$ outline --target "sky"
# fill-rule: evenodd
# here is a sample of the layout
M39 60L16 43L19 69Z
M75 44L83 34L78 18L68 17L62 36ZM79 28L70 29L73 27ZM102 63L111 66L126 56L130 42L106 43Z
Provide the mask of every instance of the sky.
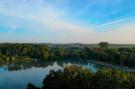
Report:
M134 6L135 0L0 0L0 43L10 42L15 43L97 43L103 41L111 43L122 44L135 44L135 4Z

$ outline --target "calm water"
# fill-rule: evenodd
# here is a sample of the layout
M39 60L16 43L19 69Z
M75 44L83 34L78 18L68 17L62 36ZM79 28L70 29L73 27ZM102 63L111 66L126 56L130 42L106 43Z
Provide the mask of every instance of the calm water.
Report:
M42 86L42 82L45 77L49 72L51 70L56 70L56 71L60 69L62 69L65 67L63 66L74 64L80 65L85 67L88 68L94 72L101 67L97 65L89 62L87 61L63 61L59 62L55 61L56 62L51 62L45 63L47 62L43 63L45 62L37 63L19 63L7 65L4 65L0 66L0 89L25 89L28 83L32 83L37 86Z

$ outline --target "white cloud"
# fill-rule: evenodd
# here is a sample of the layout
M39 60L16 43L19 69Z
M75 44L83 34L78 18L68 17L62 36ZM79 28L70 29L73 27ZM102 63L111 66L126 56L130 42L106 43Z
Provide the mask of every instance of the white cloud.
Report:
M48 41L51 42L75 42L92 43L96 43L102 41L106 41L114 43L135 43L135 35L134 37L135 29L135 23L131 23L126 22L128 20L126 19L128 18L115 21L105 24L99 26L89 25L91 26L86 26L85 23L78 24L78 22L76 23L70 20L65 20L65 18L69 13L63 9L61 10L55 7L56 6L48 3L45 3L44 0L31 0L28 2L27 0L23 0L20 2L15 2L18 0L13 0L11 3L11 0L6 0L4 1L0 1L0 14L1 14L8 17L4 23L1 21L0 25L6 25L14 29L20 28L24 28L28 30L32 30L37 32L40 31L43 33L47 30L49 30L53 32L60 33L59 37L53 36L51 33L49 37L48 36ZM30 40L26 39L26 40L34 42L34 39L44 42L47 41L42 38L46 38L47 37L43 35L45 34L41 34L42 35L37 37L33 37L35 38ZM116 25L119 24L118 26L106 32L100 32L94 31L98 28L99 29L109 28L114 25ZM14 41L18 39L18 38L13 37ZM124 22L125 23L127 24L120 24ZM13 33L14 31L15 30L10 31ZM23 37L21 41L24 41ZM9 18L12 17L13 17L13 19ZM63 2L63 0L60 1ZM4 17L3 20L5 19Z

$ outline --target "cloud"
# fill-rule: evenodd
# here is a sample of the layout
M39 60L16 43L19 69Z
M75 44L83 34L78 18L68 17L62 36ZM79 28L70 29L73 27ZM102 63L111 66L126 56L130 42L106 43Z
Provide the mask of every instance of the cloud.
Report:
M135 32L135 23L131 23L129 24L123 25L117 28L116 29L109 32L105 33L102 34L104 40L105 39L107 41L114 43L129 43L134 44L135 42L135 38L134 40L135 36L134 34Z
M31 3L27 5L24 0L24 2L16 2L15 6L12 7L13 2L9 3L8 1L8 4L11 4L5 8L0 8L1 11L0 12L6 20L5 25L7 22L7 26L11 26L11 28L15 28L16 29L22 27L20 28L28 27L24 24L29 24L27 25L31 24L27 22L29 22L38 23L36 24L41 26L39 27L44 27L45 29L43 30L46 30L46 28L50 30L62 30L74 32L75 29L75 32L78 31L78 33L82 31L83 31L83 26L82 26L79 24L73 23L75 22L65 20L65 16L67 15L67 12L62 10L60 10L51 5L47 3L48 4L43 4L43 5L36 8L36 6L38 6L37 2L36 4L33 5L31 2L28 3ZM34 6L26 7L30 5L31 5L31 4ZM44 0L39 0L39 2L43 1ZM34 0L29 0L32 1L36 1ZM28 30L30 29L29 27ZM19 7L18 5L19 3Z
M72 19L70 18L70 14L66 7L60 9L58 5L63 5L62 3L64 3L64 5L69 3L67 0L66 2L63 0L58 0L57 2L46 0L24 0L20 1L16 0L10 1L12 0L3 0L5 1L0 1L0 26L4 26L10 28L11 30L8 35L12 38L11 39L4 36L3 37L1 41L5 40L10 41L19 42L17 41L24 42L58 42L69 43L73 42L73 43L77 42L90 43L96 43L102 41L106 41L114 43L135 43L134 36L135 30L135 25L134 21L133 23L130 22L132 18L127 17L123 19L116 20L98 25L82 22L78 20ZM23 34L20 36L16 34L16 30L21 30L19 29L24 29L29 31L32 32L27 34ZM84 10L89 9L89 7L93 6L96 2L96 4L98 3L93 0L92 1L89 5L81 9ZM75 14L75 15L80 14L85 12L81 11ZM98 31L100 30L104 30L102 32ZM109 15L108 12L107 14L103 14L105 15ZM103 6L105 3L102 2ZM86 24L91 24L89 25L84 25ZM105 30L107 29L108 31Z
M85 32L81 34L77 35L73 36L75 35L71 35L70 37L67 38L69 39L73 39L70 41L74 42L89 43L97 43L101 41L104 41L112 43L117 43L130 44L134 44L135 42L135 34L134 36L135 30L134 31L135 27L135 23L128 23L130 24L122 25L112 30L105 32L101 32L103 33L99 32L91 31L92 32L88 31L90 32Z

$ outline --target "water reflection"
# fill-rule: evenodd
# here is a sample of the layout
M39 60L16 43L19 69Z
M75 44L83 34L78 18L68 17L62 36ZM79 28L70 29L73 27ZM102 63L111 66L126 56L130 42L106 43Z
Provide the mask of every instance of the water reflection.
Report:
M64 61L63 59L63 61L47 62L38 62L34 63L36 62L26 63L14 63L6 65L1 65L0 70L0 89L25 89L27 84L30 82L37 86L42 86L42 82L45 77L49 72L51 69L52 71L52 69L56 71L57 70L61 69L61 70L65 67L63 66L74 64L81 65L87 68L88 68L94 72L98 69L98 66L94 64L87 61L80 61L82 60L78 61L72 60Z

